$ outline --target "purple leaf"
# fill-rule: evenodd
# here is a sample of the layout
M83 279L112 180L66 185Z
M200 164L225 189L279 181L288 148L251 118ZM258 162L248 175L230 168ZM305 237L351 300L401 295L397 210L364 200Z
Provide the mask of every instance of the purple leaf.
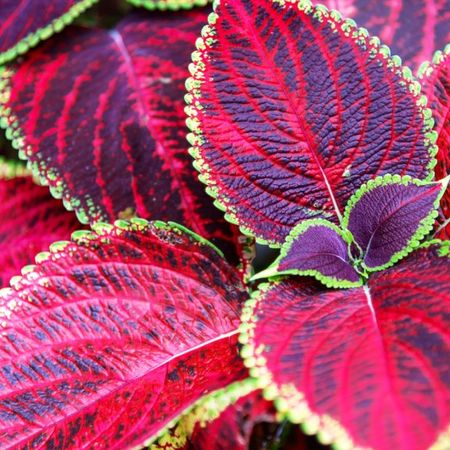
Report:
M192 76L188 81L188 124L193 132L189 136L197 167L210 192L226 212L230 221L238 223L244 232L255 236L262 242L280 247L294 226L303 220L321 218L338 223L346 203L356 189L369 180L391 172L431 181L434 150L432 124L417 82L408 69L401 67L399 59L391 57L388 49L364 30L321 7L313 8L308 1L286 0L224 0L217 3L215 14L211 15L209 27L203 29L190 69Z
M344 234L337 226L320 218L302 222L292 230L281 250L280 256L271 267L252 278L256 279L283 274L312 275L328 287L353 287L361 285L361 280L358 273L351 264L348 249L349 243Z
M359 189L351 198L346 207L342 226L351 232L355 242L360 248L364 256L363 265L370 271L381 270L392 265L418 246L421 239L429 233L437 216L436 210L439 206L439 201L447 186L448 180L441 183L426 183L406 177L388 175L369 182Z

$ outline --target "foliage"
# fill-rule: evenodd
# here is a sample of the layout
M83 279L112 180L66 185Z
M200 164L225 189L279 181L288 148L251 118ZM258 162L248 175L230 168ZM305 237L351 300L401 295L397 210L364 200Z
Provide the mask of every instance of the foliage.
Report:
M4 2L0 8L0 124L12 146L2 141L0 168L0 373L0 448L103 448L200 449L317 449L304 435L313 434L323 444L342 449L407 450L450 448L449 324L450 310L449 68L450 5L444 0L433 3L362 0L325 0L325 7L306 0L216 0L212 8L206 0L96 0L40 2ZM253 242L278 249L276 260L255 274Z

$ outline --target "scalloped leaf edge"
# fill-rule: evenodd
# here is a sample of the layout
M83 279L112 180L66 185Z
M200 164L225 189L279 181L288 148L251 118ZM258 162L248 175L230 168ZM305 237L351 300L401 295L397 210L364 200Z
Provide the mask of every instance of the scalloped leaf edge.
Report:
M24 166L20 162L6 159L0 156L0 179L6 180L18 177L22 177L31 176L31 172Z
M445 46L443 50L437 50L434 54L431 61L424 61L420 66L417 71L417 78L420 80L431 75L434 70L436 66L442 63L446 57L450 55L450 43Z
M382 265L374 267L367 267L363 259L362 264L363 268L369 273L383 270L389 268L419 247L422 240L433 228L433 225L438 215L438 210L441 198L444 194L450 180L450 175L442 180L435 182L431 182L415 179L409 176L405 176L386 174L388 175L381 176L369 181L356 190L347 203L344 210L342 225L343 230L348 230L348 226L349 216L354 206L356 205L363 195L378 187L383 186L396 184L407 185L412 183L418 186L425 186L435 184L441 184L442 188L434 203L434 209L420 222L416 231L411 237L405 247L392 255L389 261Z
M137 7L143 7L151 11L157 10L164 11L169 10L167 11L187 10L191 9L195 7L203 7L207 5L212 0L127 0L127 2Z
M274 262L266 269L254 275L250 280L253 281L264 278L276 279L280 276L291 275L308 276L312 276L328 288L348 288L359 287L363 285L363 281L360 276L360 282L353 282L324 275L318 270L314 269L308 270L297 270L295 269L283 271L278 271L279 264L282 259L287 256L289 250L297 237L313 226L318 225L324 226L334 231L349 245L352 241L349 233L344 231L334 224L324 219L309 219L301 222L292 229L281 248L280 254Z
M100 0L82 0L75 4L65 13L61 16L52 20L49 24L29 34L22 39L3 53L0 53L0 66L16 58L17 56L25 54L29 49L35 46L41 41L49 38L54 34L60 31L75 20L76 18L93 5Z
M198 178L205 186L206 193L214 199L214 205L223 212L226 220L237 226L244 235L254 237L256 242L274 248L280 248L283 244L279 242L268 241L258 236L249 228L240 222L236 212L219 199L219 193L216 184L210 175L211 169L201 155L202 136L201 125L198 119L196 110L201 109L200 100L200 89L204 75L205 62L201 52L207 50L217 42L215 24L219 16L217 12L221 0L213 0L213 11L208 17L208 24L203 27L201 35L196 41L196 49L191 56L192 61L189 65L190 77L186 78L185 112L187 117L186 123L190 131L186 137L190 145L189 152L194 159L193 165L198 172ZM272 0L273 3L281 5L292 4L308 14L318 14L322 17L330 17L341 24L348 34L352 33L361 39L368 40L377 50L379 55L387 60L391 69L399 72L402 79L409 87L410 91L416 99L416 103L422 113L424 134L431 159L427 166L429 174L424 180L431 181L434 177L433 169L436 164L435 156L438 150L436 145L437 135L433 130L434 122L431 109L427 107L427 98L421 94L421 85L414 77L409 67L403 66L400 56L392 55L389 47L381 43L377 36L370 36L366 28L358 27L354 19L344 19L338 11L329 9L322 5L313 5L311 0Z

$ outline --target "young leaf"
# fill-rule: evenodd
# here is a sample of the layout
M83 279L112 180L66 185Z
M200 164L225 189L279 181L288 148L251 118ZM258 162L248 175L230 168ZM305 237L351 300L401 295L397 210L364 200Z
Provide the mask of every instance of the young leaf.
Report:
M265 388L267 398L274 398L278 410L294 422L303 422L305 431L317 434L323 443L335 442L337 448L370 448L376 450L426 450L437 440L441 439L439 448L447 448L450 417L450 381L448 375L448 363L450 355L448 320L450 312L450 260L441 247L433 246L418 250L397 265L385 271L372 274L367 286L346 290L326 290L312 281L291 277L266 286L247 305L244 311L241 340L245 345L241 353L252 373Z
M3 0L0 4L0 65L26 52L29 48L34 46L43 39L49 38L53 33L61 31L66 25L70 23L78 16L99 0L53 0L49 2L45 0L22 1L10 0Z
M19 166L0 160L0 289L9 285L9 280L14 276L19 274L22 267L33 262L36 254L47 249L50 244L55 241L69 238L71 233L80 227L79 223L74 214L65 210L59 201L53 199L46 188L36 185L27 171Z
M346 17L352 18L360 25L368 29L370 33L377 36L392 49L393 53L399 55L407 66L417 69L422 62L431 58L435 50L444 46L450 39L450 13L448 0L436 0L432 2L428 2L421 0L395 1L365 0L319 0L314 2L326 5L328 8L338 10Z
M450 44L443 52L439 51L435 55L432 63L425 63L421 68L419 72L419 77L424 92L428 98L435 122L435 130L438 135L437 142L438 148L438 152L436 156L437 164L435 167L435 175L438 180L444 178L450 174L450 65ZM441 200L441 208L443 216L440 221L444 223L438 236L444 239L450 238L450 225L448 222L450 219L450 189L448 189ZM444 225L447 220L447 226Z
M350 198L344 213L343 227L351 232L354 239L363 253L363 266L370 271L377 271L389 267L412 251L431 230L438 213L439 201L448 186L448 179L438 183L426 183L406 177L387 175L371 181L364 185Z
M142 6L150 10L169 10L190 9L196 6L205 6L209 0L126 0L130 3L138 7Z
M3 93L0 97L4 103L1 113L8 135L19 149L21 157L29 159L44 184L49 184L54 195L76 210L82 222L109 221L137 216L181 223L227 250L227 255L235 255L237 232L224 224L221 212L215 209L198 180L187 150L183 94L191 48L206 18L205 11L197 10L168 16L151 14L145 11L129 15L112 30L71 28L28 55L23 62L8 67L3 74Z
M210 25L203 30L193 57L187 95L191 149L203 181L225 211L229 220L238 223L243 231L257 237L259 241L279 246L295 225L305 219L322 218L338 223L343 207L353 192L364 182L389 172L431 180L434 151L431 115L409 70L401 67L399 58L389 56L389 49L348 20L344 21L335 13L330 13L323 7L313 8L308 1L286 0L223 0L210 17Z
M328 287L354 287L362 284L360 276L351 264L348 247L350 243L341 230L335 225L327 221L319 219L315 219L302 222L294 228L281 249L280 255L272 266L256 275L253 279L276 276L281 274L312 275Z
M24 278L13 281L13 288L1 292L0 300L0 448L37 447L74 449L95 447L112 449L133 448L151 440L199 398L245 376L236 346L240 309L246 294L236 270L227 264L213 247L194 236L161 223L150 224L140 218L130 222L119 221L114 225L96 225L97 234L87 231L73 233L73 241L53 244L49 253L38 256L39 264L24 271Z

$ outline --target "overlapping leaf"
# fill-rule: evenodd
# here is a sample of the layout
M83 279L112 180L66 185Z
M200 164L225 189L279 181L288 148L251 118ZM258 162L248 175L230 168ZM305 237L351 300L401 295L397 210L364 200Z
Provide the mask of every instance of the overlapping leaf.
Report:
M392 49L393 53L399 55L405 64L412 68L417 69L423 61L431 59L435 50L441 48L450 41L450 0L435 0L431 2L420 0L317 0L313 2L323 4L329 8L338 10L346 17L354 19L359 25L368 29L370 33L377 36Z
M302 220L319 217L337 222L348 198L363 183L377 176L389 173L431 179L432 156L433 152L430 115L423 107L424 99L420 96L418 83L411 79L410 71L400 68L398 58L389 58L389 50L349 21L344 21L324 8L313 8L308 1L224 0L218 6L193 55L192 78L188 80L188 122L193 132L189 136L197 166L209 191L226 211L230 220L238 223L243 230L270 244L280 245L291 229Z
M450 174L450 66L450 46L442 52L437 52L432 63L426 63L421 68L419 76L424 92L428 98L435 122L435 130L438 135L437 143L438 147L438 152L436 156L437 162L435 169L436 178L439 179L443 178ZM450 190L447 190L441 201L441 206L442 212L441 223L450 219ZM450 238L450 225L444 226L438 235L443 238Z
M141 6L146 8L150 10L170 10L189 9L196 6L205 6L209 0L128 0L128 2L136 6Z
M448 376L450 349L448 322L450 315L450 261L447 247L434 246L416 251L396 266L372 275L367 286L341 291L325 290L314 282L292 277L264 287L258 296L249 301L243 316L244 322L242 340L246 345L242 353L251 369L251 374L257 377L269 397L274 397L277 408L295 422L304 421L308 432L318 432L322 442L335 442L338 448L360 448L410 450L426 450L437 440L437 448L448 448L450 418L450 389Z
M113 449L134 448L153 436L202 396L244 376L236 345L241 304L246 295L238 275L210 245L192 235L160 223L152 225L140 219L118 223L114 226L98 226L96 234L84 231L73 236L74 241L54 244L50 253L38 256L39 263L10 289L0 293L0 448L30 447L75 449L95 447Z
M73 28L67 30L27 57L22 63L9 67L3 75L3 124L8 126L7 134L19 148L22 156L27 158L56 195L75 209L82 221L111 220L133 216L172 221L184 224L206 238L212 239L231 255L235 250L236 233L227 226L198 181L187 150L183 94L189 56L197 35L206 19L206 11L197 10L192 12L163 16L142 11L128 16L111 31Z
M50 244L55 241L69 238L71 233L81 227L74 214L65 210L60 202L52 198L47 188L36 185L29 174L19 166L4 162L0 160L0 288L8 286L10 278L19 274L23 266L33 263L36 254L47 249Z
M23 54L31 47L37 44L40 40L48 38L55 32L61 31L63 27L70 23L80 14L99 0L53 0L49 2L45 0L22 1L12 0L3 0L0 3L0 65L14 58L19 54Z

